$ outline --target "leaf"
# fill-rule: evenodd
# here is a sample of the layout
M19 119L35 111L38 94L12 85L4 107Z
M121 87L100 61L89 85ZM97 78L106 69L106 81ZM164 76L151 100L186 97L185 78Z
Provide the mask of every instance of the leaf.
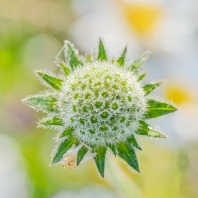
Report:
M145 118L148 119L154 118L168 114L173 112L177 110L175 107L169 104L168 104L151 99L147 101L148 106L147 109L147 113L145 114Z
M117 143L116 148L117 148L119 157L120 157L124 160L133 168L138 172L140 172L137 158L134 150L132 146L128 145L130 144L126 142L119 142L121 143Z
M78 51L75 49L73 44L68 41L65 41L65 54L66 58L68 58L69 63L73 71L76 67L83 66L83 62L80 57Z
M147 95L160 85L161 85L162 82L157 82L155 83L147 84L143 86L143 90L145 91L145 95Z
M60 137L60 138L63 137L64 137L71 134L74 130L74 128L72 127L68 127L68 128L64 130Z
M45 82L50 85L50 86L56 90L60 90L62 85L63 80L57 77L51 76L51 75L46 73L43 71L36 71L36 72L44 81Z
M152 127L150 126L146 123L142 121L139 122L140 125L137 131L135 132L139 135L143 135L155 138L166 138L166 136L162 134L158 131Z
M142 66L143 66L146 60L147 60L150 53L150 51L147 51L144 53L133 62L128 68L128 70L132 71L134 74L137 74Z
M140 150L142 150L135 138L134 135L132 135L127 139L129 143L130 143L135 147Z
M64 124L62 119L57 116L54 116L54 117L46 119L46 118L40 121L39 124L43 126L63 126Z
M137 81L139 81L143 80L147 73L146 72L138 76Z
M74 142L74 138L72 137L71 139L71 137L68 139L66 139L62 142L60 144L57 150L56 151L51 163L51 165L55 164L59 162L63 159L63 155L71 148Z
M28 105L32 108L38 110L40 110L44 112L58 112L57 99L55 94L48 94L44 95L36 95L30 96L22 100L22 102L26 103Z
M107 56L105 50L104 45L101 39L100 38L98 50L98 55L97 60L106 61L107 61Z
M61 62L59 62L59 64L63 70L65 75L68 76L70 74L70 70L69 67L66 66L65 63Z
M104 177L105 160L106 150L106 148L101 146L96 150L95 150L97 154L96 155L94 158L94 160L96 164L98 170L101 176Z
M77 158L77 166L78 166L86 154L88 150L88 148L84 146L78 151Z
M118 59L117 61L118 65L123 66L125 61L125 58L127 50L127 45L124 49L123 53L121 55Z
M116 156L116 149L114 145L110 144L108 146L112 151L115 156Z

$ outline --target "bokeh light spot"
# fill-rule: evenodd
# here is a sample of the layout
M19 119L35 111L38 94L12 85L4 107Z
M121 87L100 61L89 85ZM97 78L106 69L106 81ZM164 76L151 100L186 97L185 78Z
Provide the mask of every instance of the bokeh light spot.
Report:
M124 16L129 24L136 33L140 36L145 36L151 33L156 26L157 22L161 17L163 12L162 13L162 9L158 6L145 4L129 4L131 5L127 5L123 6L123 8Z

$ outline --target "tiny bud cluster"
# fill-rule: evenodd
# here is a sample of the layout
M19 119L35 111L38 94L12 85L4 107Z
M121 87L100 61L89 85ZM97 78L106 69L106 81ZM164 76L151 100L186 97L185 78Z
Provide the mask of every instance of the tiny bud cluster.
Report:
M73 134L81 141L90 145L100 145L115 144L119 141L124 141L139 127L139 122L143 117L146 110L146 101L143 90L135 75L123 68L119 67L115 64L104 62L95 62L86 65L82 68L78 68L72 73L68 77L63 84L62 90L60 93L60 111L61 117L65 122L66 125L74 128Z

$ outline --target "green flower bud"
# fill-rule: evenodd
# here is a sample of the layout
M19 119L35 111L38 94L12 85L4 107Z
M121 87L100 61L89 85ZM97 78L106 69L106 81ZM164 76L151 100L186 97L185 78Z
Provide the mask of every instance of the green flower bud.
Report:
M35 71L42 83L50 87L50 91L42 94L26 97L23 101L35 110L40 110L47 113L47 117L39 121L39 126L47 128L54 128L60 131L57 136L57 146L53 153L51 164L61 163L66 167L72 167L74 168L87 159L93 158L100 174L104 178L105 156L109 148L114 154L119 156L138 172L140 171L135 151L135 149L141 150L135 136L142 135L159 138L166 137L153 127L148 125L145 120L168 114L177 110L173 105L151 99L147 95L161 84L159 82L143 85L141 81L146 74L139 74L140 69L148 57L148 51L138 58L131 64L126 65L125 62L127 47L116 61L108 60L103 43L100 39L97 57L93 57L89 54L87 59L80 56L78 52L70 42L66 41L64 47L66 61L57 60L57 63L61 70L61 72L58 76L46 71Z

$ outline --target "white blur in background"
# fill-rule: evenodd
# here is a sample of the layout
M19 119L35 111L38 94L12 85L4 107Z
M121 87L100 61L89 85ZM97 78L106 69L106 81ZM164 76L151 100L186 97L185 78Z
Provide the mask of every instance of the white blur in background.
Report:
M7 135L0 135L0 197L3 198L25 198L29 197L29 194L31 190L31 186L29 184L29 180L26 172L25 171L23 161L21 155L20 157L20 152L17 144L14 139Z

